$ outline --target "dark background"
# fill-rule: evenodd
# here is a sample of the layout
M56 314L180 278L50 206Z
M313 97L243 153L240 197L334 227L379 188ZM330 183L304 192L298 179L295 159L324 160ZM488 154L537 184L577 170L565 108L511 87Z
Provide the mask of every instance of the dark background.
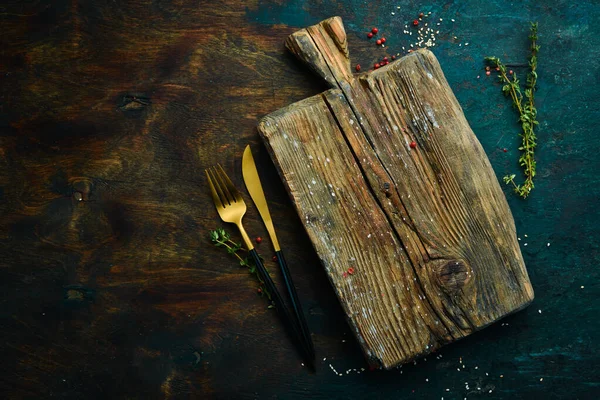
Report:
M598 342L599 134L600 5L595 1L542 0L538 1L370 1L71 1L3 3L0 7L0 349L0 390L4 398L112 398L116 399L181 398L414 398L595 399L600 395ZM400 370L355 373L367 367L327 280L254 126L267 113L324 90L326 86L284 50L283 43L288 34L336 14L345 21L353 64L362 63L363 71L386 54L394 54L414 38L403 34L404 24L427 12L440 31L434 52L499 177L518 172L517 118L493 77L485 77L483 56L496 55L511 63L526 63L530 20L540 22L539 89L537 96L539 119L536 188L525 202L505 188L537 299L529 308ZM208 231L222 225L211 202L202 169L220 161L241 188L241 153L251 143L276 225L313 332L317 356L317 374L307 372L276 316L256 292L257 284L234 259L208 241ZM245 223L252 235L266 238L258 249L269 261L273 253L256 209L250 206ZM374 25L387 37L387 48L378 48L364 35Z

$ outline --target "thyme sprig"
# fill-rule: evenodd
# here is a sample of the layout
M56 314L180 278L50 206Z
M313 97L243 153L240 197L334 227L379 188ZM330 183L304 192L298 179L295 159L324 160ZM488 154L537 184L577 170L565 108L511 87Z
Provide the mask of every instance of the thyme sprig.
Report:
M524 94L522 93L520 83L516 73L512 73L512 79L510 78L505 65L501 61L498 57L486 57L485 59L493 67L499 69L499 79L502 84L502 92L511 98L514 106L519 113L519 120L522 129L520 135L523 140L519 149L522 153L519 159L519 163L523 170L525 181L521 184L516 184L515 180L516 174L504 176L503 180L507 184L512 184L514 191L522 197L526 199L534 187L533 179L536 174L536 163L534 155L534 151L537 145L537 139L535 133L535 127L539 124L537 120L537 110L535 106L534 95L536 90L537 78L537 57L540 47L537 43L538 36L537 35L538 24L532 22L530 28L530 33L529 38L531 43L530 48L531 56L528 64L529 66Z
M253 258L247 256L242 258L237 252L246 252L246 250L241 243L237 243L232 240L230 234L221 228L219 228L210 232L210 239L216 247L221 247L225 248L228 254L232 254L238 259L240 266L248 268L249 273L255 275L259 283L259 289L258 291L261 296L264 294L271 303L271 295L264 286L264 282L260 277L256 270L256 265ZM269 308L274 308L270 303Z

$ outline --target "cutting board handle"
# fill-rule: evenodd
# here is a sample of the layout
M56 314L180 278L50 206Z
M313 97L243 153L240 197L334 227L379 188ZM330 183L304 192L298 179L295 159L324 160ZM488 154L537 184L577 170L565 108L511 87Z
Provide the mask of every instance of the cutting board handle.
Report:
M301 60L320 76L327 81L332 88L338 88L341 82L345 81L349 81L353 79L353 75L351 71L346 32L341 18L336 16L323 21L316 25L298 31L289 36L286 41L286 47Z

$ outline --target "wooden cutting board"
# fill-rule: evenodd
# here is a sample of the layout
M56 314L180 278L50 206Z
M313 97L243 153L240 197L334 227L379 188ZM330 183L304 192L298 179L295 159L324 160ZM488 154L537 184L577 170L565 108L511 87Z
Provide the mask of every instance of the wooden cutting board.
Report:
M433 54L426 50L418 50L375 71L352 75L344 27L338 16L292 34L286 41L287 47L330 84L332 89L270 114L260 122L259 131L265 142L366 356L372 365L390 368L431 352L443 345L460 339L528 305L534 296L516 237L514 221L504 195L482 147L472 131Z

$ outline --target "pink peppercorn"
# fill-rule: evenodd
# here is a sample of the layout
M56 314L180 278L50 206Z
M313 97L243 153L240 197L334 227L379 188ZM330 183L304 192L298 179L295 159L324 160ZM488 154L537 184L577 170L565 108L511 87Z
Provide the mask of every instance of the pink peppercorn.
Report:
M409 148L413 148L413 149L417 147L417 143L414 141L412 141L409 146L411 147Z
M368 38L372 38L373 36L373 35L370 31L367 35Z
M492 73L490 71L486 71L486 75L488 76Z
M377 45L381 45L382 43L381 39L378 39L376 42Z
M374 27L374 29L373 27L371 31L373 34L377 34L378 32L378 28Z

